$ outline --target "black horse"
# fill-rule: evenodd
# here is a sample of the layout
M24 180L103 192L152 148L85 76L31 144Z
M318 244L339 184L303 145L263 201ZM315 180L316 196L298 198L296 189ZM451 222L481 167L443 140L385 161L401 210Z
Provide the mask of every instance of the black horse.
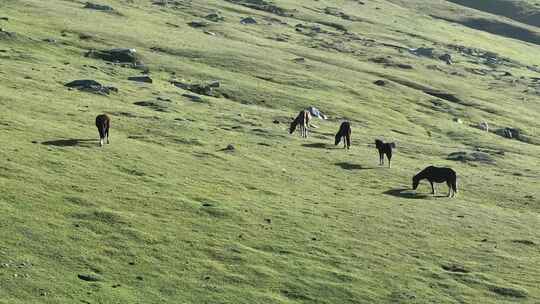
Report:
M103 146L105 138L106 138L107 144L109 144L109 137L110 119L108 115L104 114L101 114L96 117L95 124L98 130L100 138L100 146Z
M335 136L335 145L338 145L343 138L344 145L344 148L349 149L350 149L351 143L351 129L350 122L346 121L344 121L340 126L339 130Z
M380 162L379 165L384 165L384 157L385 153L388 159L388 166L391 167L392 149L396 147L395 143L384 143L382 140L376 139L375 142L376 147L379 153Z
M417 174L413 178L413 190L416 190L420 181L424 179L428 180L431 186L432 190L432 194L435 195L434 183L441 183L446 182L449 188L448 197L453 197L458 193L457 186L457 177L456 173L453 169L449 168L444 168L432 166L429 166Z

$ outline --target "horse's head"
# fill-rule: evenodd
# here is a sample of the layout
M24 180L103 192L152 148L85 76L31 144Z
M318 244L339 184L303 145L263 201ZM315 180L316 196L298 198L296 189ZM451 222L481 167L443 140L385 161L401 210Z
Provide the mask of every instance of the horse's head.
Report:
M415 190L416 190L419 184L420 179L416 176L414 176L412 180L412 189Z
M342 137L340 133L337 133L335 136L335 145L338 145L340 143L341 139L341 137Z
M297 123L297 120L296 119L291 122L289 130L289 134L291 134L295 131Z

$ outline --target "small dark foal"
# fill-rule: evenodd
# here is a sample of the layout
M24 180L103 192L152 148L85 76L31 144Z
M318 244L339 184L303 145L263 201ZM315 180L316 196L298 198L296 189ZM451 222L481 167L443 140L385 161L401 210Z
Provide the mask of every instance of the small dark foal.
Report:
M422 179L427 179L431 186L432 190L432 194L435 195L435 190L434 183L441 183L446 182L449 188L448 197L453 197L458 193L457 186L457 177L456 173L453 169L449 168L444 168L432 166L428 166L423 170L413 177L413 190L416 190L419 184Z
M351 143L351 129L350 122L348 121L344 121L340 126L339 130L335 136L335 145L338 145L343 138L344 145L344 149L350 149Z
M108 145L109 143L109 138L110 118L105 114L101 114L96 117L95 123L99 133L100 139L100 146L102 147L104 143L104 139L106 138L107 142Z
M395 143L385 143L381 140L377 139L375 141L375 145L379 153L379 158L380 160L379 165L384 165L384 155L386 155L388 159L388 166L391 167L392 149L396 147Z

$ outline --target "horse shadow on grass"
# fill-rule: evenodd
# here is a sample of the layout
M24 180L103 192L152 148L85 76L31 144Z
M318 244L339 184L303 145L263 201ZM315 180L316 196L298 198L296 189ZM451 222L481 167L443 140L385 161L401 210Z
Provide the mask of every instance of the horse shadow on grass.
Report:
M431 195L421 194L415 193L410 190L411 189L404 188L401 188L397 189L391 189L384 192L383 193L383 194L392 196L400 198L413 199L428 199L432 197Z
M57 140L53 140L41 142L41 144L48 146L65 147L91 147L98 146L98 141L95 139L61 139Z
M366 170L375 169L372 167L365 167L359 164L357 164L346 162L337 162L339 163L335 163L335 165L340 167L345 170Z
M330 149L330 147L325 143L319 142L317 143L306 143L301 145L304 147L312 148L323 149Z

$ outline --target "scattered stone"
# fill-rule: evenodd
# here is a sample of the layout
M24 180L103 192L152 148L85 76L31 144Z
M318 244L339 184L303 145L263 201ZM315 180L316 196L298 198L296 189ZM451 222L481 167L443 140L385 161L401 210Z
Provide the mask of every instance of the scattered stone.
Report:
M469 273L470 271L466 269L462 266L460 265L452 264L450 265L442 265L441 267L445 270L450 272L459 273Z
M9 18L7 17L0 17L0 20L5 21L9 21Z
M375 85L380 86L384 86L388 83L384 80L378 80L374 82Z
M79 273L78 278L84 281L93 282L95 282L102 281L102 280L99 276L91 274L80 274Z
M461 151L463 152L454 152L448 155L447 159L449 160L465 162L480 162L484 163L493 164L495 163L495 159L489 154L484 152L474 152L470 153Z
M265 222L269 224L273 223L271 222L273 221L269 218L265 219Z
M100 59L111 62L122 63L140 64L140 59L138 54L136 50L132 48L115 48L117 49L105 50L91 50L86 53L85 57Z
M223 150L230 151L231 151L231 152L236 150L234 146L232 144L228 144L226 148Z
M434 48L433 48L419 47L421 48L410 49L409 52L415 55L420 56L432 58L434 57Z
M393 61L392 61L390 56L386 57L378 57L369 59L369 61L380 64L382 64L386 67L395 67L403 69L412 69L414 68L410 65L409 64L397 63Z
M441 60L445 62L447 63L445 64L451 65L453 64L452 57L450 54L446 53L438 57Z
M98 94L103 95L108 95L112 92L118 93L118 89L116 87L108 86L104 86L100 83L94 80L84 79L86 80L75 80L65 84L64 86L77 89L81 91L89 92Z
M211 21L216 22L223 21L224 19L225 18L218 13L211 13L207 15L204 18Z
M216 36L216 33L208 31L207 32L206 30L202 32L204 33L211 36Z
M526 290L507 287L495 286L489 286L489 290L497 294L508 297L519 298L524 298L528 297L528 293Z
M530 246L534 246L536 245L535 242L528 240L512 240L513 243L516 243L525 245Z
M149 83L153 83L153 81L151 77L146 75L142 76L134 76L128 77L128 80L139 82Z
M134 104L139 106L148 107L156 111L161 112L170 112L169 108L168 110L168 105L162 102L148 101L138 101L140 102L135 102Z
M242 19L241 19L240 23L243 24L247 25L248 24L257 24L257 21L252 17L247 17Z
M463 123L462 119L458 118L453 118L453 121L459 124L462 124Z
M182 96L190 99L195 102L202 102L204 101L201 97L196 95L190 94L184 93L186 94L182 94Z
M213 96L214 96L213 92L213 88L217 88L221 86L219 81L213 81L207 84L190 84L185 82L173 80L172 79L171 83L177 87L187 90L200 95Z
M275 5L267 1L263 0L226 0L226 1L248 7L252 9L264 11L284 17L291 17L294 15L291 13L296 11L294 10L288 10L281 7Z
M45 42L52 43L57 43L57 40L52 38L46 38L42 40Z
M276 124L280 124L280 121L278 120L274 120L273 123Z
M189 22L188 25L194 28L201 28L209 26L210 25L206 22L200 21L191 21L193 22Z
M86 2L84 8L108 12L115 12L115 9L107 5L95 4L96 3Z
M299 58L294 58L293 61L297 63L304 63L306 61L305 58L301 57L297 57Z

